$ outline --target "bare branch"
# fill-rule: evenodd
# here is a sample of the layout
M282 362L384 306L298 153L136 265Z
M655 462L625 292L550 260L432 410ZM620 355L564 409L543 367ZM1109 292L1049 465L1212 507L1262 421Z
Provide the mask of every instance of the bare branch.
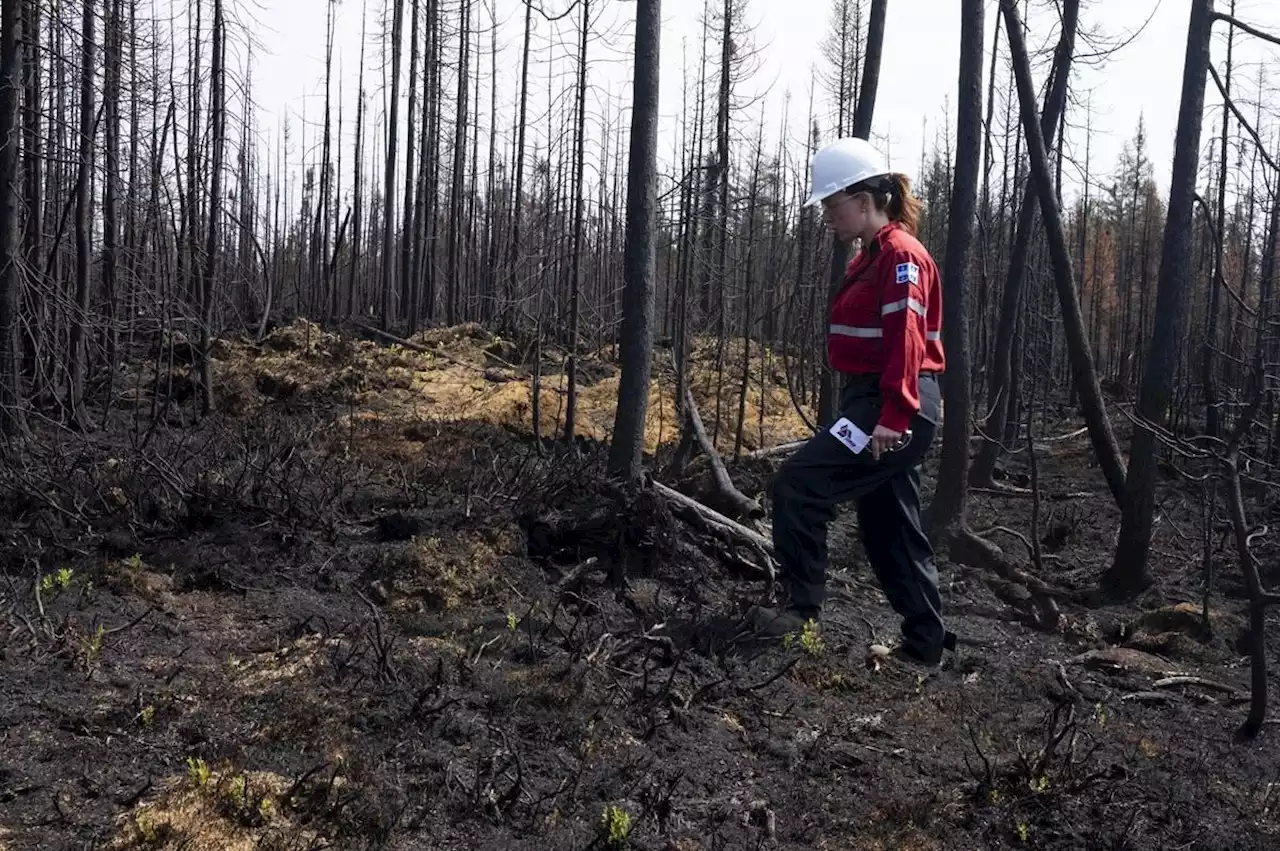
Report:
M1237 28L1247 33L1256 37L1280 46L1280 36L1269 34L1241 21L1234 17L1228 14L1220 12L1214 12L1212 16L1215 21L1221 21Z
M1249 134L1257 146L1257 150L1272 170L1280 171L1280 168L1267 152L1265 147L1256 130L1250 125L1227 92L1224 84L1215 68L1210 63L1208 70L1213 79L1227 106Z

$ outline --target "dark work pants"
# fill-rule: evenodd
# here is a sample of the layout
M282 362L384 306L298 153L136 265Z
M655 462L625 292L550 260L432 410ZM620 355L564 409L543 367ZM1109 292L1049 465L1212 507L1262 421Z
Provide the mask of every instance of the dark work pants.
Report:
M925 374L919 382L920 411L911 423L912 439L903 449L873 458L870 445L856 454L823 428L781 467L772 488L773 538L792 606L819 610L824 603L828 562L827 527L840 503L856 502L860 532L868 560L893 609L902 617L903 646L931 662L941 657L945 635L933 549L921 526L919 498L919 466L935 438L942 411L937 377ZM840 413L870 436L880 415L879 376L850 376L841 397Z

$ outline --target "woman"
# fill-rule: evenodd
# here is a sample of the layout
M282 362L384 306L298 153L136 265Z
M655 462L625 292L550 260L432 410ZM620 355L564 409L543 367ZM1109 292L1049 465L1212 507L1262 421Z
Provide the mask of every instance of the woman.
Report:
M943 626L933 550L921 527L918 467L933 442L942 415L938 377L945 365L941 336L941 284L936 264L915 236L920 208L904 175L890 171L883 155L864 139L841 139L821 149L812 160L812 194L804 206L821 203L826 223L840 241L861 240L861 249L849 264L842 287L832 302L827 358L843 382L837 420L812 438L782 466L773 484L773 539L790 600L781 611L757 607L748 615L757 632L775 636L797 631L819 618L825 598L828 524L840 503L855 502L866 555L889 601L902 619L902 640L893 655L918 664L935 667L954 639Z

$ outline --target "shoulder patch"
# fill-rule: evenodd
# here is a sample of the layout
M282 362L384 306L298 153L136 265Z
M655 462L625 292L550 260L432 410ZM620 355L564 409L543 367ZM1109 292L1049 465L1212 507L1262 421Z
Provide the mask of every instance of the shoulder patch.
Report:
M897 264L895 268L896 283L901 284L919 284L919 268L915 263L909 262Z

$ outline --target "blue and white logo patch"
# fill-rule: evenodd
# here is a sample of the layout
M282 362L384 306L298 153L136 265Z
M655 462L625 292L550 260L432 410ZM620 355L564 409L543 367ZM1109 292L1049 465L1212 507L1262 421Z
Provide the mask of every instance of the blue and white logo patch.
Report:
M911 262L896 264L895 270L896 274L896 282L899 284L919 284L919 269L917 265Z

